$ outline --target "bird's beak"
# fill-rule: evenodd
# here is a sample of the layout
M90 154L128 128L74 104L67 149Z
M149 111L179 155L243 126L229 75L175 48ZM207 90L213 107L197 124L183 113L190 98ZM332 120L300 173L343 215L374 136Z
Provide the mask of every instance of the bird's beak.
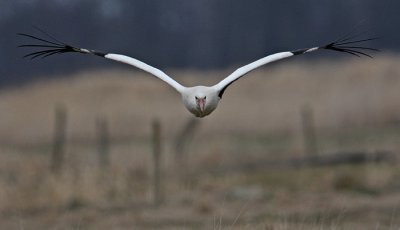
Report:
M205 98L200 98L196 100L197 104L197 105L200 109L201 112L204 113L205 106L206 100Z

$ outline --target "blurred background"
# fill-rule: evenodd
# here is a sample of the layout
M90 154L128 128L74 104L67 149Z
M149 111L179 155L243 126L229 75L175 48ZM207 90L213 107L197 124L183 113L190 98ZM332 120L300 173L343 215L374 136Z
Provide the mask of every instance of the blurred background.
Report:
M189 1L177 0L129 1L125 0L71 1L3 0L0 4L0 148L0 227L6 229L292 229L396 229L400 227L400 169L398 165L400 142L400 91L399 42L400 3L395 1L350 0L248 1L210 0ZM217 110L204 119L195 119L182 105L180 95L162 81L131 67L99 58L75 54L56 55L48 58L31 60L22 58L31 49L15 48L32 41L15 34L24 33L43 36L34 26L39 27L58 39L79 47L129 55L161 69L186 86L215 84L239 67L271 53L325 44L353 31L362 38L381 37L362 45L380 49L372 59L325 51L300 56L258 69L228 88Z

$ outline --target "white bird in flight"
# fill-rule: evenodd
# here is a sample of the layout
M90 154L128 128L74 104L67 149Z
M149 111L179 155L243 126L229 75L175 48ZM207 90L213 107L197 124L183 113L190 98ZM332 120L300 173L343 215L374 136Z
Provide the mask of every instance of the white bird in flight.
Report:
M31 35L22 33L17 34L36 40L39 44L28 44L18 46L23 47L44 48L44 49L30 53L24 56L33 59L39 57L45 57L58 54L73 52L85 54L94 55L133 66L151 74L170 85L181 94L184 106L193 114L197 117L205 117L215 110L227 87L237 80L251 71L266 64L297 55L308 53L324 49L347 53L358 57L363 56L372 57L363 50L372 51L379 51L376 49L358 45L360 43L376 39L377 38L360 39L356 40L354 36L347 36L325 45L292 51L280 52L264 57L239 68L218 83L212 86L202 86L186 87L177 82L162 71L139 60L122 54L108 53L76 47L59 41L50 35L40 30L42 32L52 40L49 40Z

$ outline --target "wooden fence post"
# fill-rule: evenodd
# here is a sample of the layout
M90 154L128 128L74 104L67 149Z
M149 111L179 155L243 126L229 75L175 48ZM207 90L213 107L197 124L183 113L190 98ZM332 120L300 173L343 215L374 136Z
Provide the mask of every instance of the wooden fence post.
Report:
M62 105L58 105L55 109L55 114L53 144L53 149L51 159L50 169L53 173L58 174L59 174L62 168L64 163L65 145L66 133L67 115L66 108Z
M180 133L176 136L175 141L175 163L178 169L179 168L186 168L187 160L187 148L193 138L194 135L200 123L198 119L192 118L188 120L188 121Z
M187 180L186 176L187 164L188 158L187 149L195 134L199 125L199 119L192 118L187 121L187 122L180 133L176 136L175 141L175 154L174 156L176 171L184 182Z
M162 153L161 144L161 125L159 121L160 120L154 120L152 124L153 144L153 155L152 176L152 186L153 194L152 192L153 198L153 205L158 206L162 203L163 199L163 194L161 182L162 178L161 177L161 151Z
M99 162L99 167L102 171L106 172L108 169L110 165L110 158L109 154L110 148L110 144L109 129L107 120L104 118L98 118L96 122L97 143L98 156Z
M315 124L313 110L309 105L304 105L301 109L301 118L302 124L303 138L305 151L306 155L310 155L314 156L318 155L318 147L316 133L315 128Z

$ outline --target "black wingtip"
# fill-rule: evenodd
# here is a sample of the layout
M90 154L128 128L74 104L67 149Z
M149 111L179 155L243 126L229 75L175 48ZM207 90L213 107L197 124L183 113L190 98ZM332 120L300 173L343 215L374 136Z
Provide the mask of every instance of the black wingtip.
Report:
M348 37L346 38L342 38L326 45L321 47L320 48L346 53L355 56L359 57L364 56L371 58L373 58L374 57L370 54L366 52L368 51L379 52L380 50L378 49L360 45L359 44L366 42L376 40L381 38L379 37L375 37L363 39L356 39L353 37Z
M74 51L69 48L66 44L55 39L49 35L45 34L46 36L50 37L51 41L47 39L32 35L24 33L17 33L18 37L19 36L25 37L29 39L32 39L37 42L34 44L24 44L17 46L20 48L45 48L42 50L40 50L29 53L23 56L25 58L30 58L31 60L40 57L44 58L55 54L69 52L70 52ZM40 32L44 33L43 31Z
M91 54L104 57L107 54L105 53L92 50L83 49L75 47L60 41L37 27L34 27L38 30L50 39L50 40L40 37L24 33L17 33L17 35L36 41L35 44L24 44L17 46L20 48L33 48L40 49L33 52L27 54L22 57L26 58L30 58L31 60L39 57L43 58L58 54L73 52L83 53L87 54Z

